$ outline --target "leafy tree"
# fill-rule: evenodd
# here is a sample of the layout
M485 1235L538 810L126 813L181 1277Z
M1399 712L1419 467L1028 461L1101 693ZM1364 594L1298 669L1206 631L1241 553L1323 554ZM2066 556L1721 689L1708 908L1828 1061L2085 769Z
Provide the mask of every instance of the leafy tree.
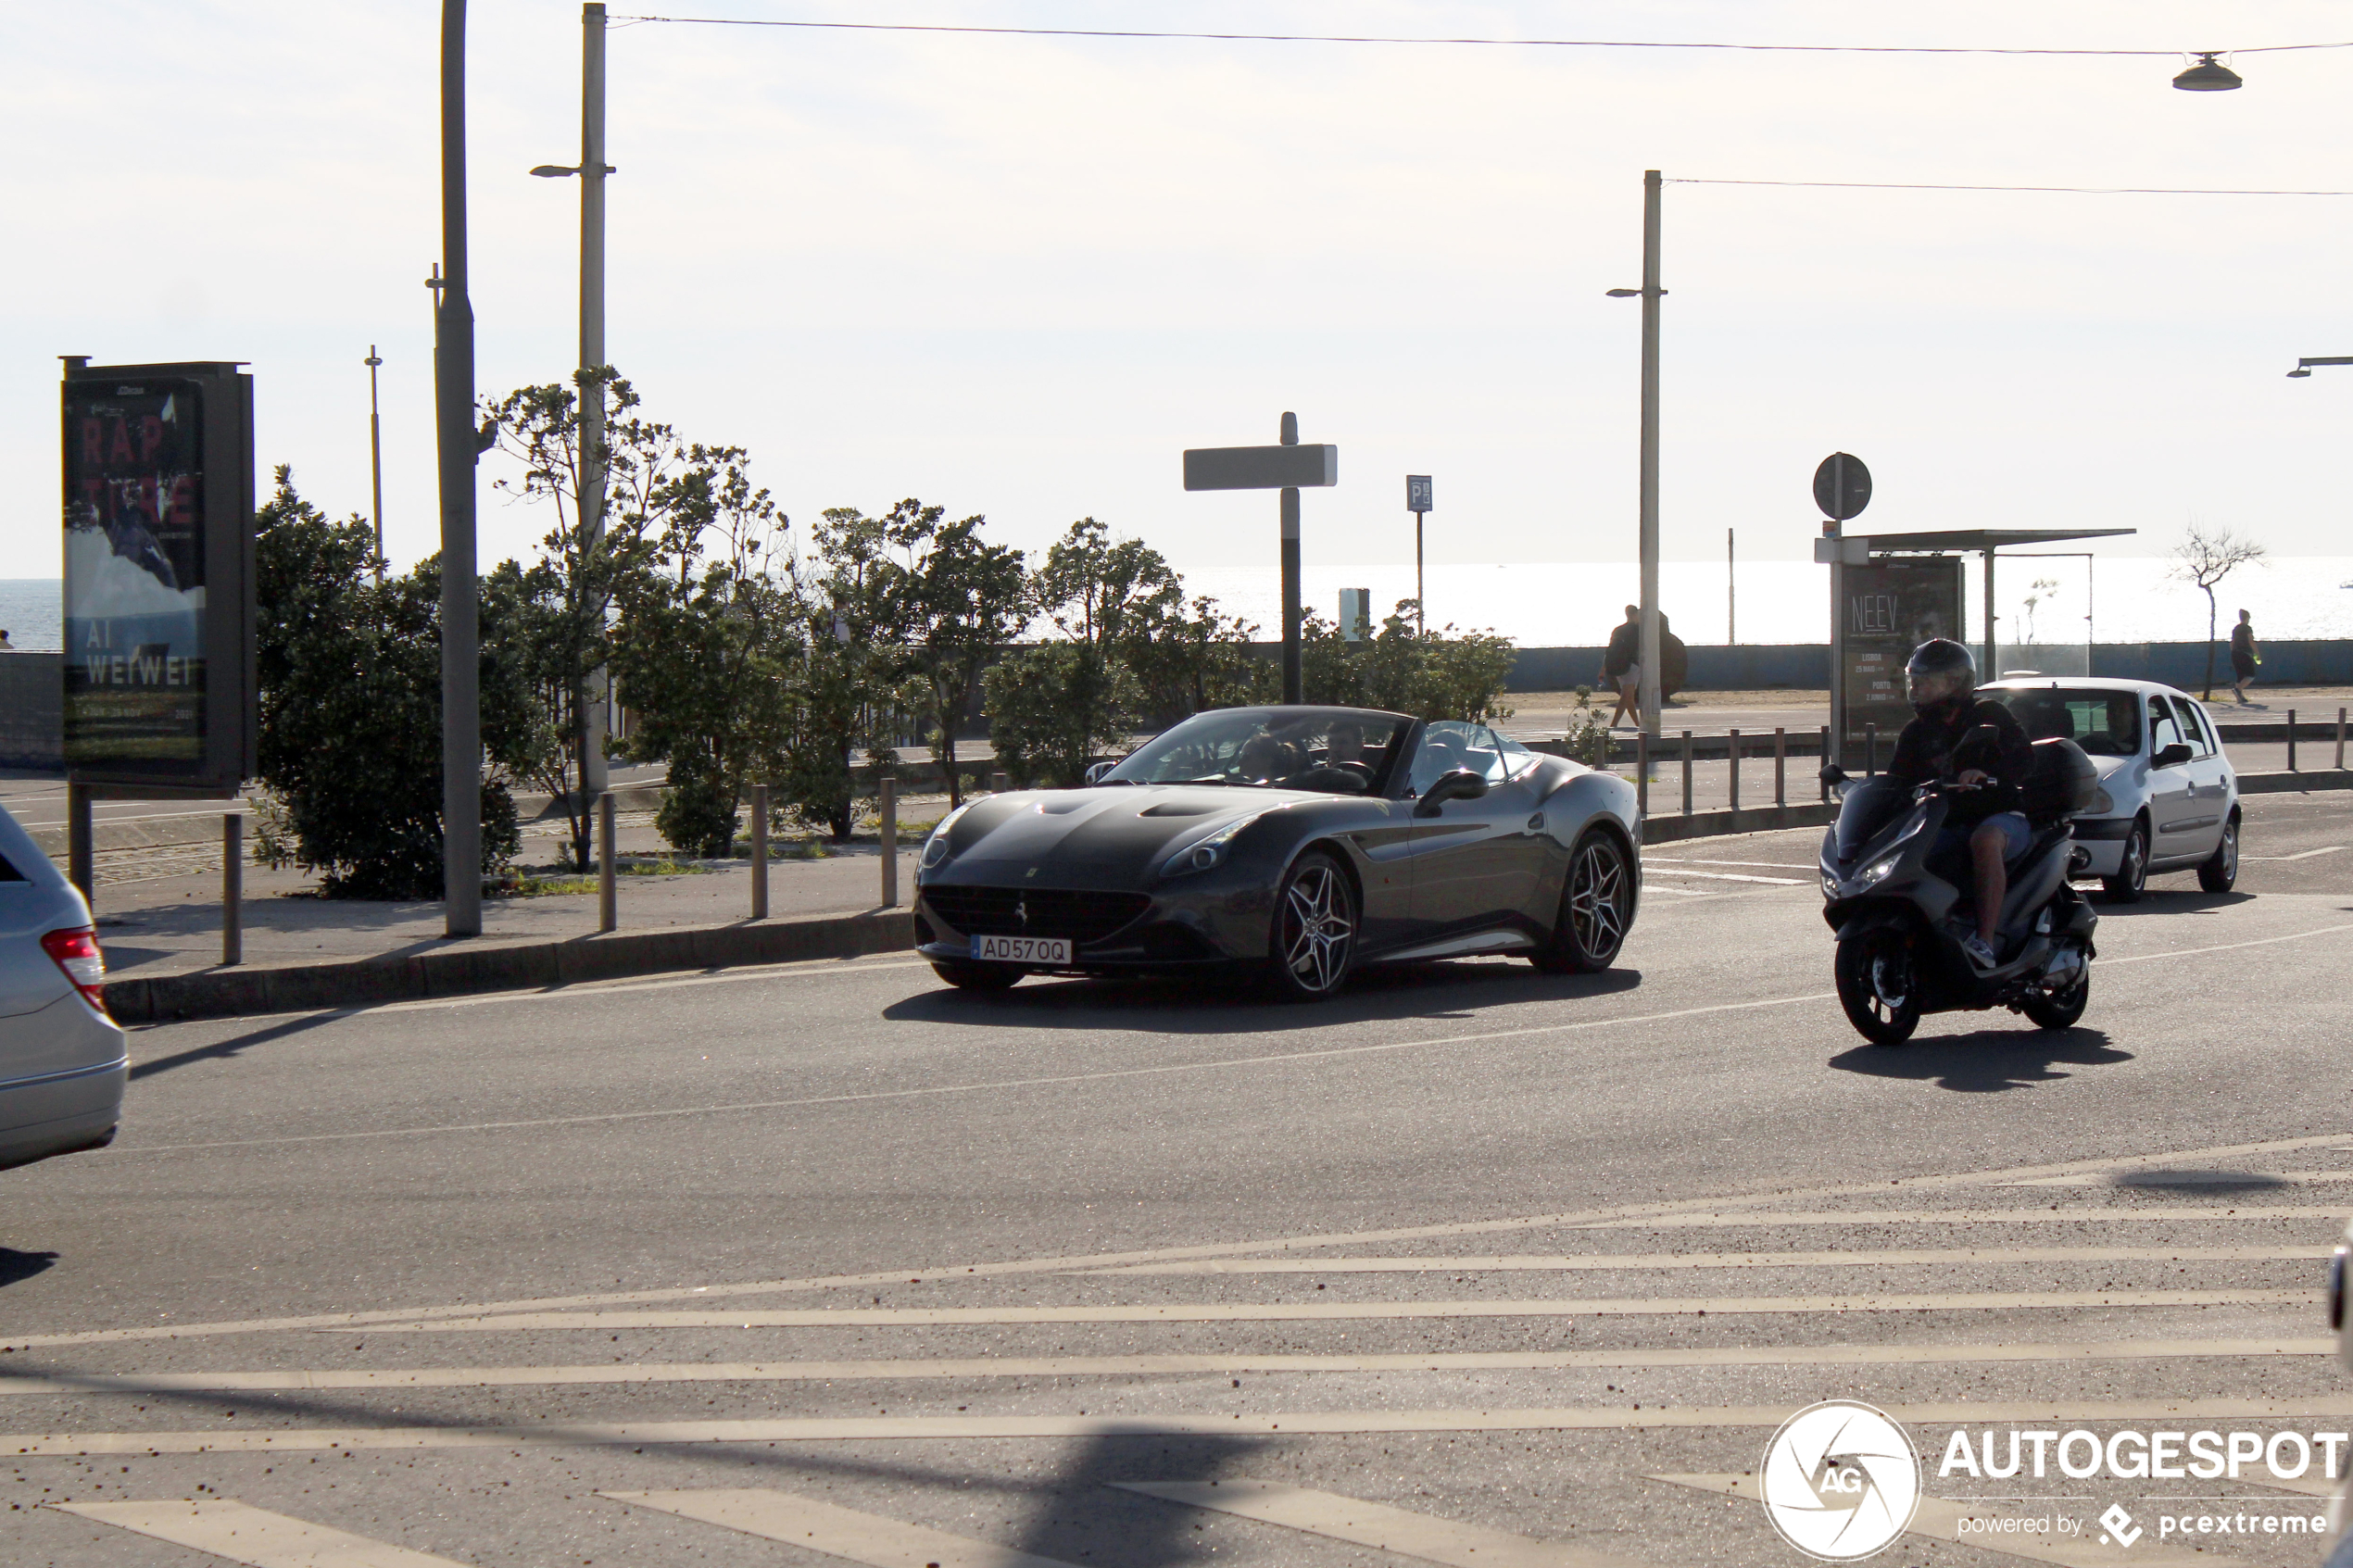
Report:
M1067 786L1081 783L1088 764L1098 753L1127 738L1121 715L1133 706L1134 683L1123 665L1088 642L1065 640L1013 649L984 675L983 689L996 758L1017 785Z
M612 666L640 719L623 749L627 757L667 761L667 789L657 817L657 828L673 847L713 859L730 853L741 797L747 783L774 783L794 720L799 671L808 641L802 608L789 580L774 574L783 524L767 490L753 488L742 449L696 446L685 450L686 465L650 501L665 520L661 570L634 573L623 580Z
M951 808L962 804L955 733L979 688L983 672L1026 623L1031 596L1023 554L1014 547L987 544L978 535L986 519L977 514L952 523L941 523L944 508L910 498L898 503L879 522L895 556L880 594L887 606L879 618L904 651L906 667L922 681L923 710L930 722L934 756L946 771Z
M1195 598L1190 606L1139 619L1124 647L1125 662L1137 685L1139 710L1154 724L1164 724L1202 710L1273 701L1279 699L1280 668L1256 654L1250 644L1257 627L1224 613L1206 595Z
M1458 633L1452 625L1433 633L1416 629L1413 600L1401 600L1375 635L1352 642L1342 638L1338 628L1310 611L1302 619L1302 694L1308 702L1367 707L1438 719L1477 721L1510 716L1499 702L1512 665L1512 641L1491 633Z
M837 842L849 837L854 815L852 760L862 749L877 767L895 769L899 715L926 704L923 692L910 690L902 678L905 601L900 593L900 567L893 559L889 518L870 519L854 508L828 508L812 536L814 559L794 558L793 581L807 641L795 689L795 713L778 761L786 796L803 820L824 825Z
M483 405L484 431L521 471L494 480L493 488L554 508L557 524L544 538L539 560L497 584L517 613L516 673L530 682L551 720L524 769L524 776L552 796L567 816L575 866L585 872L591 850L594 804L579 785L584 749L602 700L596 679L612 662L612 616L623 588L665 553L678 553L681 529L693 530L698 520L681 514L679 503L695 494L682 475L724 465L725 456L685 445L672 427L636 414L641 400L630 383L607 367L576 374L574 382L601 381L610 408L602 449L607 499L603 529L592 541L577 508L585 459L578 398L573 386L553 383L524 386Z
M2210 701L2213 695L2219 610L2215 588L2238 566L2265 559L2266 547L2227 527L2210 530L2193 521L2186 529L2183 541L2174 547L2169 576L2190 583L2204 592L2208 601L2209 622L2203 698Z
M358 517L335 522L298 495L287 466L279 466L272 496L256 516L260 779L281 804L297 863L321 872L329 897L432 899L444 891L438 558L377 584L371 528ZM509 779L544 721L500 653L513 633L498 597L485 595L481 621L483 733L490 767L482 790L483 870L495 871L510 859L521 845Z

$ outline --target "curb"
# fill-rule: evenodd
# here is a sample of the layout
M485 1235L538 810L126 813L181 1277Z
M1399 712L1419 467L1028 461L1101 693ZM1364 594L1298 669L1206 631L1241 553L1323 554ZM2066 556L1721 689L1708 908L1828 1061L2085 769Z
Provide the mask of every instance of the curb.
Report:
M905 909L592 935L569 940L470 948L460 944L422 954L328 964L228 970L109 982L105 988L107 1011L119 1022L129 1025L271 1013L331 1010L638 976L909 950L914 946L912 910Z
M2237 774L2237 787L2239 795L2290 793L2353 789L2353 770L2329 769Z
M1645 845L1794 827L1825 825L1836 822L1839 807L1834 803L1804 803L1783 807L1765 807L1695 812L1690 815L1674 814L1654 815L1642 820L1642 836Z

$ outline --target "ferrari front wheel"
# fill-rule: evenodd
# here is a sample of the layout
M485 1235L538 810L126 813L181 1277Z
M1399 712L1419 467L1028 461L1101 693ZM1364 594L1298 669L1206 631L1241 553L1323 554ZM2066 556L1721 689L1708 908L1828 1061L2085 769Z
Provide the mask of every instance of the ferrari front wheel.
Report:
M1634 885L1630 857L1619 839L1604 830L1592 829L1580 837L1572 851L1560 911L1549 944L1530 955L1531 962L1548 973L1591 973L1609 969L1622 947L1632 916Z
M1299 1000L1321 1000L1335 995L1343 987L1354 958L1359 916L1353 886L1340 862L1323 850L1310 850L1294 862L1277 895L1272 935L1272 955L1277 978L1287 997Z

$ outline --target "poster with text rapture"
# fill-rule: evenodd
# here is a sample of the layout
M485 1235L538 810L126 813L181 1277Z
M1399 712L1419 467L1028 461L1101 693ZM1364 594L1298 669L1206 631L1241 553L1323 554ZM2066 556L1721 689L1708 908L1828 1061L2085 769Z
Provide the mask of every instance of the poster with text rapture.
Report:
M205 511L200 389L195 382L174 380L69 383L64 395L64 752L69 767L155 769L166 772L201 766L205 753Z

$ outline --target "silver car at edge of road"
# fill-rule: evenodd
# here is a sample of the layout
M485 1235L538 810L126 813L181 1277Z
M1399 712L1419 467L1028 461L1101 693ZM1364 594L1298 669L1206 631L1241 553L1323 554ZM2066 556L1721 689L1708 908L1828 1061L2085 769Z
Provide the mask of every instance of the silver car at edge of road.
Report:
M4 809L0 809L0 1169L104 1146L113 1139L127 1083L126 1035L103 1010L104 966L88 907L82 895Z
M2032 738L2070 737L2089 755L2100 772L2101 799L2074 823L2074 838L2088 856L2088 872L2100 877L2109 899L2129 904L2142 897L2148 874L2196 870L2205 891L2228 892L2234 883L2239 862L2240 810L2235 772L2203 707L2183 691L2160 684L2115 678L2014 676L1981 686L1981 695L2005 704Z

